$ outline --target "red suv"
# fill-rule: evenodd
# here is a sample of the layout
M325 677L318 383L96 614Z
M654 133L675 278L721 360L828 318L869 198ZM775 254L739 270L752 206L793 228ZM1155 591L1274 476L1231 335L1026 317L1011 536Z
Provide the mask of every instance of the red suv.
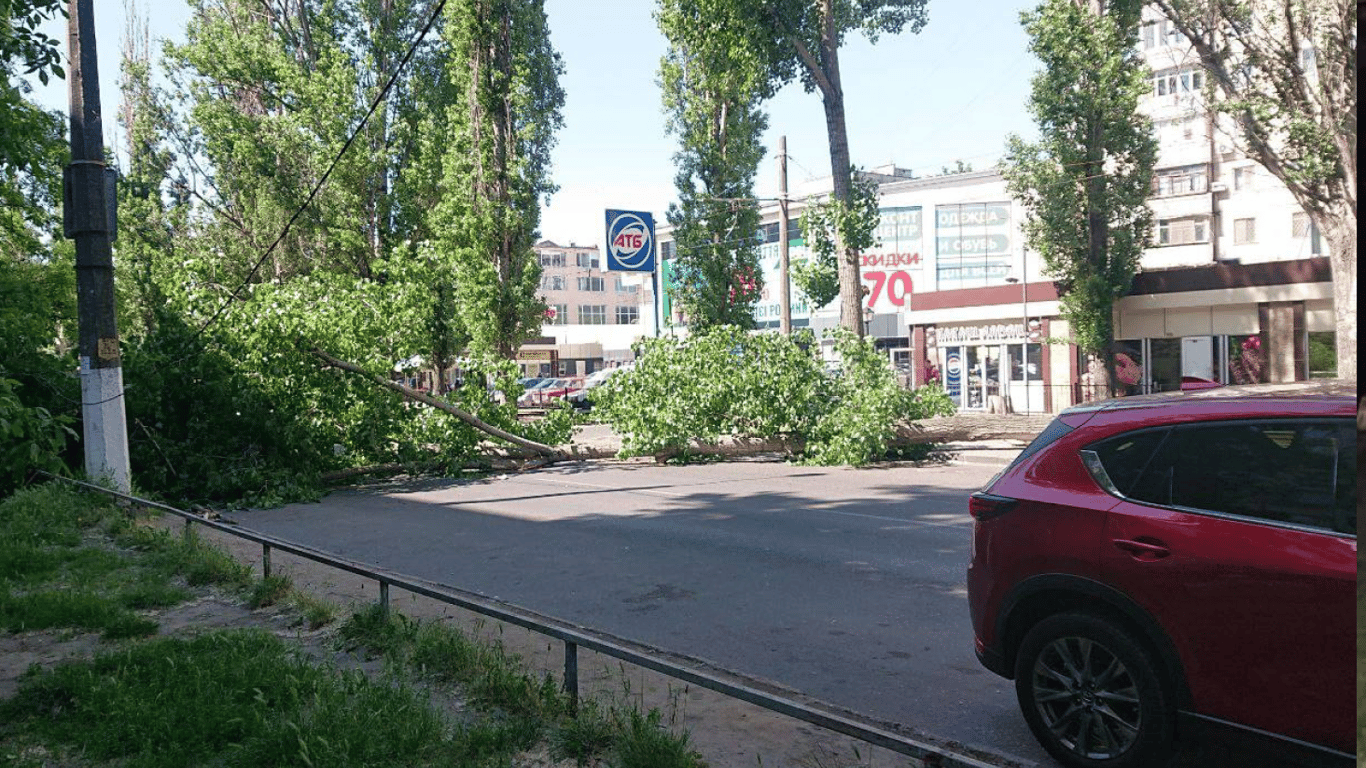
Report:
M1065 766L1163 766L1178 740L1230 735L1250 738L1257 749L1284 748L1287 762L1352 766L1355 747L1356 447L1355 392L1338 382L1307 382L1131 397L1067 409L969 503L975 527L967 590L978 657L986 668L1015 682L1019 705L1037 740Z

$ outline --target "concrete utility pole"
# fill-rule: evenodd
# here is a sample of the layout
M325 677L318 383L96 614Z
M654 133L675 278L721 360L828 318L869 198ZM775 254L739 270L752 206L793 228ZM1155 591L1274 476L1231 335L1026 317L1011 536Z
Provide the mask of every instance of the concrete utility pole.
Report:
M789 219L788 198L786 137L779 137L778 166L779 241L781 296L781 310L780 331L785 336L790 337L792 332L790 285L789 269L790 267L788 223Z
M93 7L93 0L71 0L69 13L70 141L73 162L66 168L64 211L65 236L75 240L78 301L79 344L85 465L87 476L126 494L131 488L120 350L117 330L111 240L114 217L114 187L105 167Z

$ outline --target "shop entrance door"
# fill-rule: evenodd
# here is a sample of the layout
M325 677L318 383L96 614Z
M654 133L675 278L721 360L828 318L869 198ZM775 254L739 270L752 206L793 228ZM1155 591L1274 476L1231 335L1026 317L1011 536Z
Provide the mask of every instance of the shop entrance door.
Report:
M1215 370L1214 343L1214 336L1198 336L1196 337L1182 337L1181 342L1181 366L1182 376L1189 376L1211 381L1217 381Z

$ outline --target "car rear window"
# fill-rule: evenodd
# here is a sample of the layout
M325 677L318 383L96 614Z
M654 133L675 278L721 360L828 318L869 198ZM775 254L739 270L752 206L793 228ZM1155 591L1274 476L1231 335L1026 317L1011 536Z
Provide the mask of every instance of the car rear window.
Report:
M1152 458L1156 450L1170 430L1165 428L1129 432L1107 439L1088 447L1095 452L1115 488L1120 494L1128 496L1136 482Z

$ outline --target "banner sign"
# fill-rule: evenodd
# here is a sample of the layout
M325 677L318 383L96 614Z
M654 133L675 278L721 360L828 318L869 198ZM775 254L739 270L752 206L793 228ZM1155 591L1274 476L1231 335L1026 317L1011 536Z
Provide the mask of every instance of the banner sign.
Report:
M652 214L645 212L606 210L606 270L611 271L653 272L655 268L655 235Z

